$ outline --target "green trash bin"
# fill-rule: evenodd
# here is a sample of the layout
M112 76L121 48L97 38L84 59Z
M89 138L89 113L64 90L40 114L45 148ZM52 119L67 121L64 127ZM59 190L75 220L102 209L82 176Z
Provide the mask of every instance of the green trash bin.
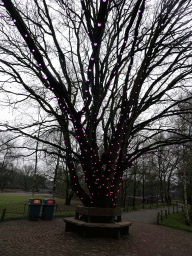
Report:
M41 207L42 203L42 199L35 199L31 198L33 199L29 199L28 206L28 219L31 220L35 220L37 221L39 217Z
M42 208L42 220L52 220L53 218L54 209L55 205L55 200L51 199L43 199Z

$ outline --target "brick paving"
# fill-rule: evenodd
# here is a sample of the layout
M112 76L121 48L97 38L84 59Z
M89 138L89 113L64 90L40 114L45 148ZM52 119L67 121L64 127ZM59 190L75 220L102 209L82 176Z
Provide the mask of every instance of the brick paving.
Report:
M115 240L114 238L104 237L84 238L75 233L65 233L65 223L62 218L56 218L48 221L39 220L39 221L20 220L12 221L7 221L0 223L0 256L34 256L38 255L51 256L73 256L77 255L104 256L135 256L139 255L148 256L178 256L183 255L188 256L192 256L192 233L182 231L167 227L133 221L130 230L130 236L124 236L119 240Z

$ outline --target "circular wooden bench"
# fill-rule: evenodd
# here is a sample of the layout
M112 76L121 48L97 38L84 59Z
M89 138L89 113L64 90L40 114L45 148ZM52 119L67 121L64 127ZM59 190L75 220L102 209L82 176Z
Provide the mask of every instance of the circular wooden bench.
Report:
M65 232L76 231L80 234L85 237L92 234L96 235L105 234L105 235L109 234L116 237L119 240L121 235L128 235L129 233L129 226L133 225L132 224L132 223L126 221L122 221L121 218L121 208L104 208L90 207L78 206L77 205L75 218L73 217L67 217L63 219L66 223ZM81 220L82 215L84 220ZM117 217L117 219L114 218Z

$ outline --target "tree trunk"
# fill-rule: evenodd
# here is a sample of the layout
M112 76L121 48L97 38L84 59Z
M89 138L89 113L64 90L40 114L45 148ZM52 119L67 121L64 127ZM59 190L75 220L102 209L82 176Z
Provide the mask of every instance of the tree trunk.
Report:
M184 175L183 179L184 193L184 208L186 221L186 225L190 225L189 213L188 210L187 196L186 181L186 172L185 167L183 171Z
M74 191L71 191L69 195L68 190L67 188L66 193L66 198L65 205L70 205L72 197L74 196Z
M185 155L184 151L185 151L183 148L183 180L184 196L184 204L185 220L186 220L185 224L189 226L190 226L190 222L188 209L187 196L186 180L186 165L185 161L184 157L185 159Z
M145 190L144 189L144 180L145 182L144 178L144 174L143 177L143 205L145 201L144 194Z
M59 155L57 158L57 162L54 175L53 189L52 194L53 200L55 196L55 195L57 180L57 174L59 166L60 159ZM60 144L61 146L62 133L60 133ZM61 151L60 148L58 152L60 155Z
M32 198L34 198L34 195L36 183L36 179L37 165L37 159L38 161L37 157L38 143L38 142L37 140L36 146L36 150L35 163L35 167L33 179L32 192ZM39 127L39 131L40 133L40 129ZM38 132L38 136L39 138L39 134Z
M166 200L166 187L165 180L165 176L164 174L163 183L163 201L165 204Z
M171 204L171 198L169 190L170 190L170 183L171 173L168 178L167 191L167 198L168 204Z
M125 184L125 179L122 183L122 185L121 192L122 190L121 197L121 205L122 203L125 211L125 204L126 204L125 200L126 202L125 197L125 189L126 185Z
M161 198L162 204L164 202L163 193L163 185L162 178L162 174L161 174L160 178L160 182L161 186L160 184L161 194Z
M145 170L144 170L145 168L144 168L144 158L142 158L143 160L142 162L143 162L143 206L145 201L144 194L145 194L145 188L144 187L145 184L144 184L145 183L145 175L144 174L145 173ZM144 207L144 206L143 207Z
M122 200L124 209L125 212L127 201L127 182L128 184L127 177L127 171L126 174L126 178L123 184L121 184L125 186L122 186L123 192L123 202Z
M135 204L136 190L136 172L135 170L134 179L134 190L133 203L133 209L134 211Z

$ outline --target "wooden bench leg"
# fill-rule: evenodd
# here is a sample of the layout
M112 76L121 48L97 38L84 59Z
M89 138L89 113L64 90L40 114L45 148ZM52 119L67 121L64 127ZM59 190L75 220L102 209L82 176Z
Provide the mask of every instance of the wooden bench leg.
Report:
M121 216L117 216L117 222L121 222L122 221Z
M129 231L129 227L130 226L126 227L125 232L126 235L130 235Z
M121 233L124 235L129 235L129 227L124 227L123 229L122 227Z
M66 222L65 231L66 232L70 232L71 231L71 227L70 223Z
M85 228L82 232L82 235L85 239L87 236L87 232Z
M80 236L85 237L83 238L87 237L87 231L86 227L81 226L81 227L78 228L78 231L80 232L78 232Z
M121 229L121 234L124 235L130 235L129 230L129 226L127 226L122 228Z
M79 220L79 213L76 212L75 217L75 219Z
M120 233L120 229L117 229L116 234L116 239L119 240L121 236Z

